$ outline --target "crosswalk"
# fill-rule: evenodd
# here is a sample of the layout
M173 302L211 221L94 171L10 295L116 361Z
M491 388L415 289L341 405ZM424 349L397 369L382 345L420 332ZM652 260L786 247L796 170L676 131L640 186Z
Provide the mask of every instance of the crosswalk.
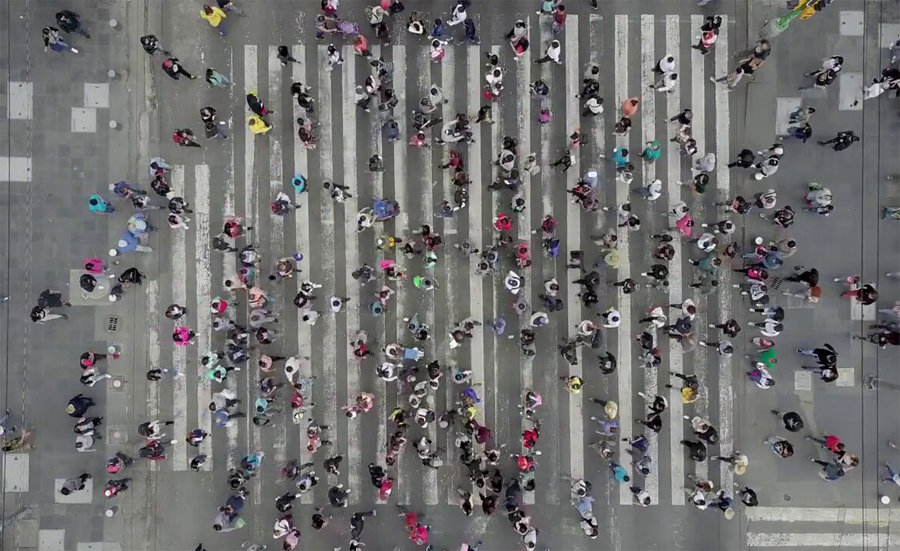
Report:
M214 426L207 404L219 385L208 380L198 361L206 352L224 348L224 336L212 330L208 307L213 297L226 295L221 282L237 273L234 258L209 249L227 215L243 215L264 258L258 279L271 297L280 335L274 344L254 351L244 371L230 375L226 384L243 399L242 410L252 409L261 373L255 368L259 353L310 356L302 362L303 376L315 376L313 415L335 445L315 455L316 461L339 452L345 457L338 480L354 490L353 500L370 503L377 495L367 480L367 463L383 463L385 446L394 428L387 415L406 395L374 376L374 361L354 362L347 341L360 327L381 345L408 340L404 318L416 314L432 325L434 338L425 343L426 357L470 367L484 402L478 415L508 452L520 452L519 433L529 425L515 410L525 389L533 388L544 396L537 491L525 500L553 505L567 502L567 489L556 480L561 473L588 477L602 489L608 477L589 444L597 439L592 424L583 417L597 414L587 397L616 399L622 421L619 438L630 438L644 430L630 421L642 415L636 392L668 394L669 372L697 374L704 389L700 403L683 406L675 390L669 397L671 411L661 435L649 434L653 473L645 479L635 472L632 478L649 492L654 504L684 505L685 475L710 476L720 487L731 488L734 476L726 467L711 473L706 463L684 464L682 414L709 417L721 433L720 453L732 451L732 362L698 352L682 358L679 344L671 342L659 369L633 368L638 321L649 306L679 303L690 295L701 305L697 325L730 318L731 298L726 274L718 297L710 301L691 288L685 258L695 256L689 245L677 245L668 288L628 295L601 290L600 310L616 305L626 322L604 335L619 370L603 379L591 350L579 350L579 364L571 366L557 354L556 344L582 320L597 315L579 305L573 271L566 268L570 252L584 250L589 265L601 254L591 239L616 228L615 216L590 215L568 201L564 191L589 170L598 170L605 207L631 202L644 224L641 234L619 229L619 267L606 274L608 282L641 277L656 246L645 236L668 229L665 212L682 200L713 222L715 197L683 193L679 182L690 178L689 160L680 156L668 120L688 105L694 110L694 136L700 152L715 152L720 161L715 175L719 197L732 195L728 176L730 104L726 88L709 84L707 76L726 74L731 63L727 16L712 56L690 48L702 22L702 16L570 16L562 39L564 68L533 62L553 36L547 17L528 17L533 48L515 63L507 45L450 46L441 64L430 63L427 43L373 46L374 53L393 64L393 79L399 102L392 112L404 135L400 142L386 142L381 128L386 112L363 113L355 104L354 91L372 68L342 45L345 64L329 72L323 43L292 45L292 55L302 62L285 68L275 58L275 44L246 45L236 49L226 73L233 88L205 92L202 101L230 114L231 140L211 143L172 169L171 186L194 206L190 231L160 231L162 250L171 250L160 280L146 289L159 346L149 359L150 365L170 366L186 375L149 386L150 411L162 419L174 418L176 437L198 427L212 434L197 451L180 444L157 469L183 471L197 452L208 456L203 470L223 471L257 448L268 452L264 462L309 461L303 424L293 425L288 414L261 428L246 419L224 430ZM492 216L508 210L508 198L484 189L496 172L491 163L505 134L518 139L520 158L536 151L541 170L537 175L523 174L527 211L516 220L515 237L530 244L535 264L525 275L524 296L536 311L544 279L557 278L568 307L539 332L538 355L532 360L521 355L514 337L527 322L513 314L511 297L503 288L501 276L478 278L451 245L467 240L480 248L495 238ZM439 111L445 121L460 113L474 114L483 103L484 53L488 50L499 54L508 74L502 100L494 106L494 123L474 127L474 143L461 147L471 181L470 204L453 219L435 218L435 205L452 194L451 174L438 168L449 148L409 148L409 114L432 82L441 86L448 101ZM425 223L446 239L434 276L439 287L426 294L406 282L388 284L400 293L382 317L369 315L376 284L361 287L349 274L357 265L394 257L373 247L380 233L405 237ZM439 471L426 468L406 449L392 472L398 502L456 503L455 488L466 481L461 468L451 460ZM656 203L633 201L630 186L616 180L608 157L613 146L630 148L633 160L651 139L667 145L656 164L636 161L635 184L661 178L667 197ZM295 136L294 118L306 115L286 92L295 80L313 86L318 147L307 151ZM590 61L602 65L601 94L607 101L604 115L582 119L578 93L585 64ZM354 213L382 195L399 201L402 214L380 227L357 234ZM246 129L244 95L255 91L273 110L274 131L257 138ZM302 322L290 301L305 278L322 284L316 305L322 315L314 327ZM171 346L172 322L157 314L173 302L189 306L185 323L197 331L196 344L188 348ZM282 219L266 211L277 192L293 193L289 182L296 172L308 176L310 192L293 199L302 206ZM681 81L669 95L649 89L657 60L670 53L678 59ZM552 123L539 126L527 85L540 77L551 85ZM551 212L559 219L560 258L541 256L540 219ZM275 259L301 251L303 274L276 284L265 279ZM634 95L642 101L634 129L626 136L610 135L620 104ZM486 324L466 346L451 351L446 337L453 324L470 316ZM577 164L563 176L549 164L560 156L568 135L578 128L589 142L573 152ZM376 408L371 413L348 421L340 410L363 391L375 393ZM447 381L430 401L439 414L455 402L459 388ZM452 458L454 438L432 426L424 432L411 431L410 441L425 433ZM340 206L320 186L328 179L348 185L353 196ZM579 375L588 382L585 394L569 395L558 378ZM420 261L397 256L394 261L413 276L425 273ZM331 315L326 304L331 295L351 298L342 313ZM510 323L504 336L493 334L487 322L501 316ZM276 485L274 467L255 479L258 488ZM328 486L324 483L302 498L303 503L320 502ZM371 154L384 157L385 172L365 170ZM633 494L621 484L617 502L630 506ZM245 323L248 308L239 293L236 318ZM617 462L628 467L632 459L621 446ZM230 160L224 164L214 160L222 147Z

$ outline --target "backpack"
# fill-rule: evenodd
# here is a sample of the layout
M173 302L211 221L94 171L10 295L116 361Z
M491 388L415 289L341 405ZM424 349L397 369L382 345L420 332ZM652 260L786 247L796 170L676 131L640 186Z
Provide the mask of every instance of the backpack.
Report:
M79 283L80 287L85 291L89 293L93 292L95 290L97 281L92 275L88 274L83 274L80 276Z
M167 59L162 63L162 67L165 69L170 70L174 67L174 63L172 59L170 58L168 59Z

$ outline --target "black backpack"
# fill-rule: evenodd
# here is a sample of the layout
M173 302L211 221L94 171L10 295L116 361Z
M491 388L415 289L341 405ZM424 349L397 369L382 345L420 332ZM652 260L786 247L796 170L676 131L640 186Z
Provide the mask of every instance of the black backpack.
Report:
M96 278L89 274L83 274L80 276L79 283L80 287L86 292L89 293L93 292L96 288L97 282Z

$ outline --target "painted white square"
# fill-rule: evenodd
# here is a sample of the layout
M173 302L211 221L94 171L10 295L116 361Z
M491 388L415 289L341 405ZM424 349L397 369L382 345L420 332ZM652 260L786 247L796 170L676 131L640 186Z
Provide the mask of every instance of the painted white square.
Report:
M0 156L0 182L30 182L32 179L32 162L31 158L21 157L10 157Z
M76 547L76 551L121 551L121 545L117 542L79 542Z
M862 110L862 87L863 77L862 73L850 72L842 72L839 76L839 110Z
M863 11L840 11L840 34L843 36L863 36L864 32L864 15Z
M90 83L84 83L84 104L86 107L103 108L109 108L109 84L107 83L94 84Z
M881 39L881 48L889 48L898 40L900 40L900 24L896 23L882 23L880 35Z
M792 125L789 121L790 114L800 108L802 103L802 99L798 97L778 97L776 100L776 135L780 136L784 136L788 134L788 130Z
M857 321L865 320L868 321L875 321L877 310L877 304L873 304L864 306L858 301L854 299L846 299L851 303L851 319Z
M3 458L3 469L4 491L9 492L29 492L29 454L6 454Z
M72 108L71 125L71 131L75 133L95 133L97 128L97 123L96 108Z
M33 82L9 82L9 91L7 117L11 120L31 120L33 117Z
M873 321L876 319L877 309L877 304L873 303L874 304L866 305L862 306L862 319L866 321Z
M836 386L841 387L851 387L855 385L855 370L852 368L838 368L838 377L835 382Z
M66 479L64 478L56 478L54 484L54 498L56 503L63 504L88 504L92 503L94 479L86 481L84 490L73 492L68 495L63 495L59 492Z
M39 530L39 551L64 551L64 544L65 530L60 529L48 530Z
M812 383L811 372L804 370L795 371L795 391L810 391L812 388Z

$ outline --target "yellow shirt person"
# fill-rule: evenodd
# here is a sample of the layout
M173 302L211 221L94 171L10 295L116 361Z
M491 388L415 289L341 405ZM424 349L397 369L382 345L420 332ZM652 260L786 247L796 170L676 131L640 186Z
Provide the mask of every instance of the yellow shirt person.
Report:
M272 126L267 124L264 120L257 116L253 115L248 118L248 124L249 128L253 134L265 134L271 130Z
M208 5L204 5L200 15L204 19L212 26L218 28L222 22L227 16L221 9L215 6L211 7Z

